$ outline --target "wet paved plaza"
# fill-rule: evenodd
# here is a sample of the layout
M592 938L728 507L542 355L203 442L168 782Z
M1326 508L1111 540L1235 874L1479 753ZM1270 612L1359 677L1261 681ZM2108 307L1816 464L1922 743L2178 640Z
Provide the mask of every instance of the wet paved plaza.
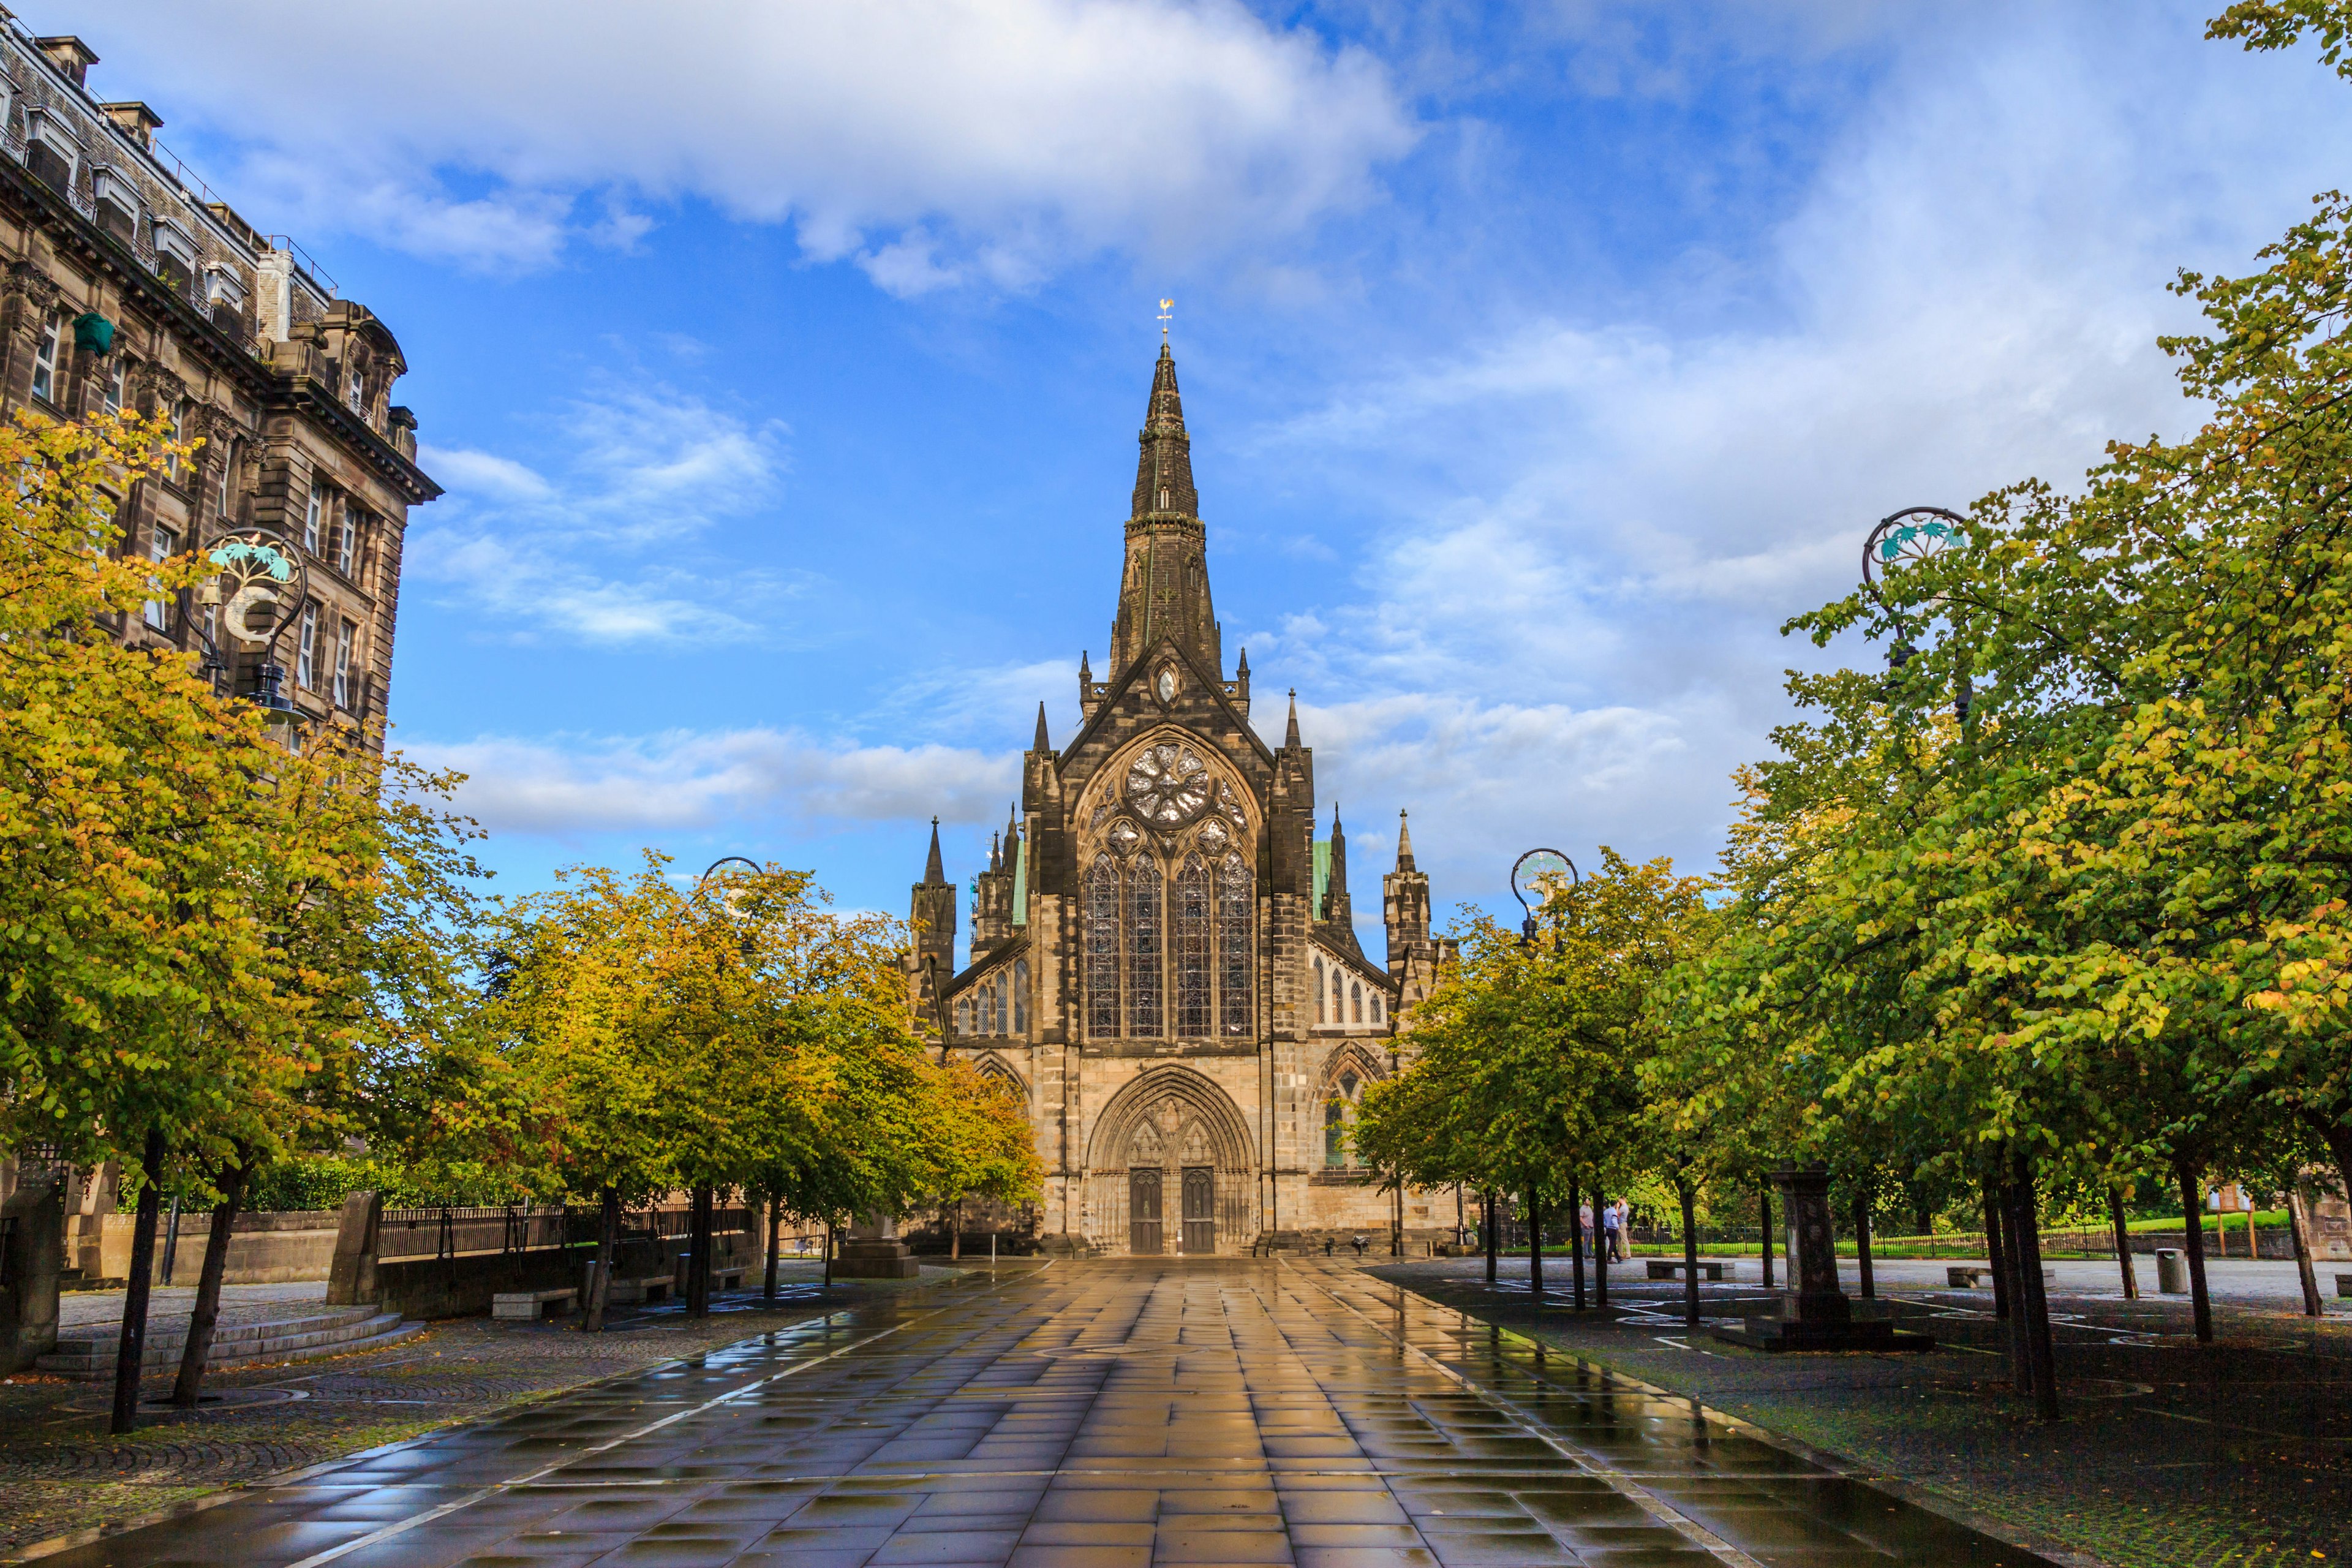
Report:
M1013 1565L1029 1568L1284 1563L1335 1568L1583 1563L1622 1568L1730 1563L1788 1568L2033 1563L2040 1560L1744 1436L1682 1402L1623 1385L1351 1268L1315 1262L1170 1258L1055 1264L986 1276L852 1310L268 1486L242 1489L218 1506L46 1558L58 1568L227 1564L352 1568L589 1564Z

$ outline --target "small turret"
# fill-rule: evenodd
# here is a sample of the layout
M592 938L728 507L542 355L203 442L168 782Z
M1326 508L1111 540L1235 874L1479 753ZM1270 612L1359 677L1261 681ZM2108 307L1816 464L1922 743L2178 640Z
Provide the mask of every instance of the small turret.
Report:
M1049 737L1048 723L1045 702L1041 700L1039 705L1032 751L1045 752L1053 751Z
M1387 947L1386 969L1399 988L1399 1008L1403 1012L1423 998L1433 984L1438 951L1431 937L1432 905L1429 878L1417 870L1406 815L1401 811L1395 869L1383 878L1383 911Z
M957 928L955 888L945 879L937 817L933 817L924 879L911 889L910 917L917 929L909 962L910 1005L918 1030L937 1037L944 1028L937 1009L943 988L955 972L954 957Z

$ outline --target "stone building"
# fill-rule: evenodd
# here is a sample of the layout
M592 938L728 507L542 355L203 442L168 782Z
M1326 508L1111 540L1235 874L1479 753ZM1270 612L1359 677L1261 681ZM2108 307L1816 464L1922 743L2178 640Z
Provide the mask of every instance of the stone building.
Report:
M970 1060L1028 1104L1049 1179L1040 1218L1046 1246L1115 1253L1236 1253L1272 1235L1292 1244L1366 1234L1381 1244L1398 1218L1411 1233L1452 1232L1453 1194L1382 1194L1349 1152L1345 1131L1364 1088L1396 1072L1413 1005L1429 992L1445 942L1431 933L1431 893L1401 819L1395 868L1382 878L1386 951L1377 963L1359 946L1343 828L1335 807L1328 837L1318 838L1314 763L1291 701L1277 747L1254 730L1246 651L1226 675L1174 364L1164 345L1150 390L1104 679L1081 658L1079 732L1055 748L1042 703L1018 803L971 886L970 963L955 968L959 889L946 876L935 824L923 880L913 888L910 987L917 1017L950 1054Z
M364 306L336 297L335 285L286 237L259 234L153 139L163 120L143 102L100 102L87 87L97 57L79 37L30 38L8 17L0 38L0 416L28 409L68 420L121 409L162 415L200 447L163 477L136 480L121 499L121 549L159 558L203 548L230 528L268 528L301 549L307 596L269 647L239 647L221 635L216 608L161 601L110 629L132 643L199 651L213 637L230 689L251 695L269 664L283 671L278 694L312 722L346 728L382 746L407 509L441 493L416 464L416 420L392 395L406 362L392 331Z
M364 306L337 297L335 284L285 237L259 234L154 140L162 119L143 102L100 102L87 84L96 54L78 37L33 37L0 9L0 418L28 411L69 420L125 409L164 416L184 438L202 440L191 458L127 486L118 500L122 552L160 558L210 549L229 530L269 529L301 552L305 594L268 644L242 645L224 633L220 610L183 595L122 616L107 629L135 646L217 652L217 681L241 696L275 685L278 700L313 727L333 726L382 747L407 510L441 493L416 464L416 420L392 397L406 362L393 332ZM108 1275L115 1178L110 1169L67 1174L67 1266L91 1279ZM18 1156L0 1160L0 1198L15 1186Z

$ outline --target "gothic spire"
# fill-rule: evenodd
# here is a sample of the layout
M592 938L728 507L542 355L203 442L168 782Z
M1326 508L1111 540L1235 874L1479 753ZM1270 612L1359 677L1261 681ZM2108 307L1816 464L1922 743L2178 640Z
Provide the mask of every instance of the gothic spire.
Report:
M1412 846L1406 811L1401 810L1396 865L1395 869L1400 872L1409 872L1416 869Z
M1019 805L1016 801L1009 809L1007 824L1003 836L1004 868L1009 868L1014 857L1020 833Z
M1286 749L1300 747L1301 742L1297 711L1295 688L1289 691L1289 705L1285 741Z
M935 816L931 820L931 834L924 879L927 885L943 885L945 881L939 834L939 818Z
M1352 914L1347 882L1345 838L1338 805L1335 800L1324 918L1327 921L1345 927L1351 927Z
M1000 871L1003 868L1002 842L999 836L992 834L987 870L991 872Z
M1130 516L1139 519L1154 512L1197 516L1198 505L1190 460L1189 447L1172 358L1166 342L1157 363L1144 425L1139 436L1139 468Z
M1049 737L1045 704L1042 700L1039 705L1033 750L1039 752L1046 752L1052 750Z

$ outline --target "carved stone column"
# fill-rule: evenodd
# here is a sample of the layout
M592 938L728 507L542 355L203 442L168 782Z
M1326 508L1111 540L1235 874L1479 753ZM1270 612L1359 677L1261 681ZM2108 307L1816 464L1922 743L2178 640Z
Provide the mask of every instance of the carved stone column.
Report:
M1771 1316L1746 1316L1738 1327L1721 1326L1709 1330L1716 1338L1766 1352L1926 1351L1934 1349L1932 1337L1895 1328L1891 1319L1879 1313L1885 1303L1865 1302L1866 1315L1859 1315L1839 1283L1829 1195L1830 1175L1820 1169L1789 1169L1772 1173L1770 1179L1779 1191L1784 1216L1788 1288L1780 1292L1778 1310Z

